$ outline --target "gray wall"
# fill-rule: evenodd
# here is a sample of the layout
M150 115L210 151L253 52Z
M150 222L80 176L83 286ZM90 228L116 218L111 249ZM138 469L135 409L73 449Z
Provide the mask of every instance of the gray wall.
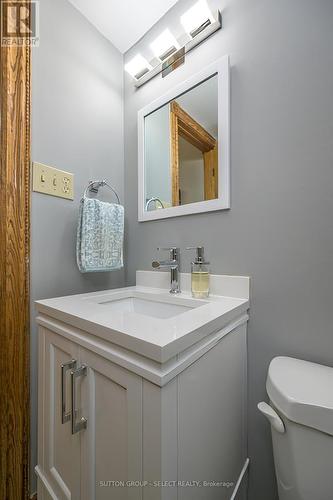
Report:
M77 268L75 258L75 246L77 215L80 197L89 180L93 178L108 178L123 200L123 66L122 55L88 23L82 15L66 0L40 0L40 47L33 50L32 87L32 159L75 173L75 201L69 201L36 193L32 194L31 300L108 288L123 285L123 272L81 275ZM36 465L36 431L37 340L35 324L32 319L31 356L31 383L32 417L31 422L32 466ZM34 473L32 469L32 491L35 487ZM107 199L111 196L105 191Z
M251 460L249 498L253 500L274 500L276 494L269 429L267 423L256 409L257 402L265 398L265 379L269 360L280 353L333 365L332 296L333 268L333 154L332 141L333 119L333 0L225 0L218 3L223 12L224 29L189 54L185 65L164 79L157 77L135 92L130 76L125 76L125 200L129 220L127 245L128 259L127 283L134 283L136 269L149 269L158 245L177 244L183 248L188 245L204 244L214 273L249 275L253 278L251 317L248 334L249 364L249 452ZM137 223L137 138L136 115L139 109L200 68L224 54L231 54L231 137L232 209L228 211L141 223ZM126 61L139 51L145 56L150 42L164 27L177 28L179 16L190 2L182 0L126 55ZM183 270L189 270L189 257L184 253Z

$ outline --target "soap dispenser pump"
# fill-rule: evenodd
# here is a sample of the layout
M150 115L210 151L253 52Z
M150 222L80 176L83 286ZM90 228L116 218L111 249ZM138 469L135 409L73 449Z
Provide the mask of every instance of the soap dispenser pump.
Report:
M210 271L209 267L210 263L205 261L204 254L204 246L199 246L197 247L189 247L185 250L196 250L196 255L195 259L191 264L191 282L192 296L196 298L206 298L209 296L210 278Z

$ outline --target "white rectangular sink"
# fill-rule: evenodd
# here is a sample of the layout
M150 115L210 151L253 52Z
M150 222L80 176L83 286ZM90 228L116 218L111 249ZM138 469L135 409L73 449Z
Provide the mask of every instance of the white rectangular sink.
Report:
M131 297L122 298L114 300L108 300L104 302L99 302L99 304L106 308L111 314L118 313L134 313L155 318L164 319L170 318L189 311L193 306L187 306L150 300L133 296Z
M137 321L165 321L189 312L196 308L208 304L208 300L197 300L182 294L161 293L156 290L152 291L145 291L137 287L133 288L131 287L94 295L90 294L84 298L87 308L89 303L94 303L100 306L96 311L100 310L101 314L114 321L121 318L125 321L136 318Z

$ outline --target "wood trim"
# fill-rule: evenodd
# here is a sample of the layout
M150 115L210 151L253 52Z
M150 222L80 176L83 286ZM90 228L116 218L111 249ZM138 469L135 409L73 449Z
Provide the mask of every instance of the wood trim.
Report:
M205 200L209 200L218 198L218 144L216 139L210 134L175 101L170 102L170 139L172 192L172 205L176 206L180 205L179 161L179 135L202 152L204 164L204 196Z
M205 200L215 199L218 198L218 150L217 145L211 150L207 152L203 153L204 167L204 194Z
M188 141L194 146L204 153L209 151L213 149L216 145L216 139L212 136L174 100L170 105L170 110L171 114L175 114L177 118L178 126L178 134Z
M0 409L1 422L0 431L0 498L8 500L29 500L29 438L30 432L29 365L29 268L30 224L30 90L31 52L29 47L0 47L0 57L1 120L0 125L1 147L0 194L0 383L1 388Z
M171 159L171 169L172 191L172 206L177 206L180 204L179 173L179 144L178 121L178 117L174 110L173 103L171 103L170 108L170 137L171 145L170 143Z

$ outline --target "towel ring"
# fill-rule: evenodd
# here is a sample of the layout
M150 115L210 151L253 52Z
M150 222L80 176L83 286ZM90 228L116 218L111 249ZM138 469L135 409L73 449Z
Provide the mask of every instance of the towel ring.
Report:
M84 197L87 197L88 192L98 193L100 187L104 187L105 186L107 187L113 192L117 199L119 206L120 204L120 200L118 195L114 188L108 184L106 180L97 181L99 180L95 181L90 181L87 187L84 192Z

